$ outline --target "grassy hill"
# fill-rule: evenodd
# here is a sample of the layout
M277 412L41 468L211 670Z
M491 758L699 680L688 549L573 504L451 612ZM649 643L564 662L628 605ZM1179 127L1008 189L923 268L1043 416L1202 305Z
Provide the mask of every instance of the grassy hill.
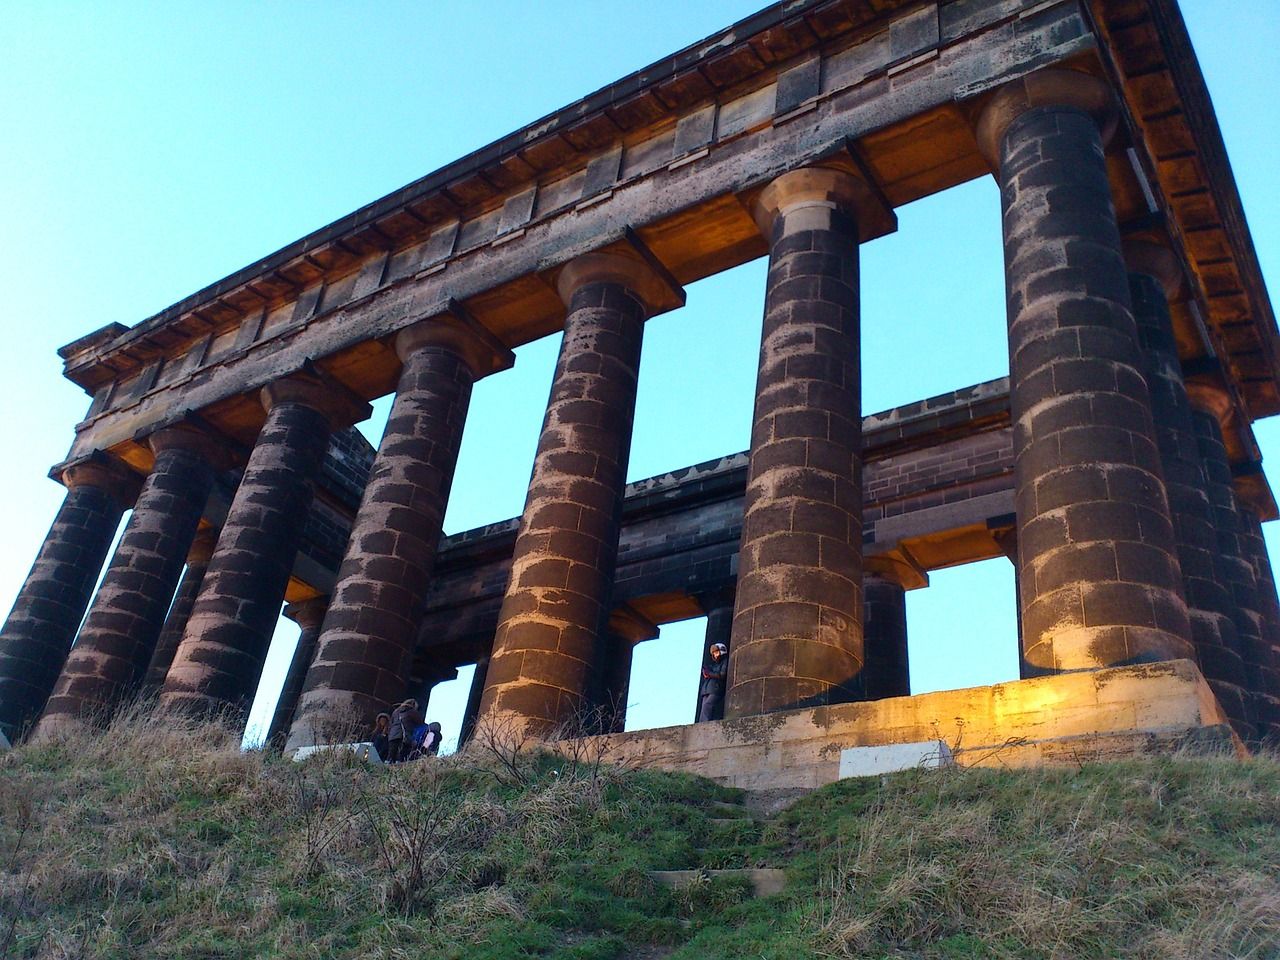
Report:
M506 754L500 748L391 770L337 755L298 764L238 749L237 737L217 726L191 727L125 718L106 734L19 749L0 756L0 958L498 958L547 957L555 960L851 957L1280 958L1280 761L1179 757L1038 771L948 770L843 782L811 794L770 821L753 816L740 793L691 776L604 768L589 760ZM744 879L703 879L678 892L655 885L648 872L655 869L783 866L788 882L782 895L754 900Z

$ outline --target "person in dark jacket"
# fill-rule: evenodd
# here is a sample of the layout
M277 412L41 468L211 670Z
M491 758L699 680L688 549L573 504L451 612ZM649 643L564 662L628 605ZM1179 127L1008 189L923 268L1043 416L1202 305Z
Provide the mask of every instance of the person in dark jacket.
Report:
M392 712L388 736L388 763L397 763L406 759L411 748L411 738L413 730L420 722L417 702L413 699L407 699Z
M370 736L370 740L380 759L386 762L389 750L389 735L391 716L385 712L381 712L376 716L373 730Z
M699 689L699 708L697 722L703 722L715 719L723 704L727 670L727 647L722 643L713 643L709 650L709 660L702 668L702 677Z
M437 756L442 740L442 730L440 722L431 722L428 726L428 730L421 747L422 751L424 755Z

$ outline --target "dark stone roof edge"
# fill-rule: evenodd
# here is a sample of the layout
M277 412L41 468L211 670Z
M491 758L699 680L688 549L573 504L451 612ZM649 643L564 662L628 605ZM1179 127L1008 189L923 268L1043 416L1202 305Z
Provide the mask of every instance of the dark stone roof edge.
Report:
M220 296L362 226L383 217L459 179L482 170L497 159L585 117L596 114L720 52L727 42L738 42L818 8L841 0L782 0L615 82L562 108L544 116L328 224L205 287L135 325L110 342L118 347L141 335L211 301ZM77 341L59 350L60 354L81 342Z

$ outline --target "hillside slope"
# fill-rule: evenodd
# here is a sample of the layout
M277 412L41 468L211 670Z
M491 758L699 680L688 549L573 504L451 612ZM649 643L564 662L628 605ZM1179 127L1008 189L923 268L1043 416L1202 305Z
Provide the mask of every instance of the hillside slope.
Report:
M698 778L481 749L469 756L382 769L339 755L298 764L238 749L237 738L221 728L160 725L129 717L95 738L21 748L0 756L0 958L503 958L653 958L976 957L1149 958L1280 957L1280 762L1188 757L1039 771L949 770L843 782L813 793L770 822L751 817L739 793ZM651 869L776 866L788 871L784 894L759 901L740 878L705 879L677 892L654 885Z

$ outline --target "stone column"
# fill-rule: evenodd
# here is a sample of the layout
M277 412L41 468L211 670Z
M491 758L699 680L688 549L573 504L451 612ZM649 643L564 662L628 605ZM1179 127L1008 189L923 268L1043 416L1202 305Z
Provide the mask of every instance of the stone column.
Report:
M1168 247L1147 239L1129 238L1124 245L1134 317L1142 351L1143 371L1151 398L1153 420L1174 532L1178 562L1190 617L1191 635L1200 668L1238 733L1247 739L1251 737L1243 688L1243 670L1232 613L1232 598L1215 573L1217 542L1200 453L1168 305L1183 286L1178 262Z
M1193 657L1189 623L1152 422L1150 396L1142 374L1128 284L1103 153L1112 95L1104 84L1084 74L1049 69L1003 86L981 114L977 139L997 171L1003 206L1021 601L1025 656L1030 671L1046 673Z
M806 168L782 175L766 187L754 208L757 222L769 241L770 259L740 551L725 716L729 718L855 699L863 663L862 524L858 245L879 202L867 181L842 169Z
M709 651L714 643L723 643L727 650L731 650L735 595L736 589L731 587L724 590L698 596L699 603L706 614L706 627L699 661L702 668L710 662ZM695 688L693 722L697 722L701 707L700 687L702 678L699 671L698 682ZM723 719L724 705L722 700L716 716L712 717L713 721Z
M290 736L289 749L310 741L314 726L325 721L372 723L377 713L403 697L425 604L474 380L511 365L514 358L507 348L459 310L458 315L429 319L399 332L394 343L403 365L395 399L363 496L322 629L319 644L297 708L297 733Z
M469 741L474 731L479 715L480 707L486 682L489 660L489 656L485 655L477 660L459 732L458 749L461 750Z
M620 732L624 731L629 694L629 686L635 646L641 642L656 638L659 634L659 628L627 605L613 610L606 626L600 684L597 700L600 717L591 719L601 733Z
M1262 528L1262 521L1275 517L1275 505L1260 461L1232 464L1233 486L1241 522L1242 546L1254 569L1264 636L1270 649L1273 668L1280 668L1280 599Z
M214 480L214 461L222 456L214 441L200 430L178 425L156 432L147 441L156 456L100 587L36 729L36 734L48 734L83 720L104 724L122 701L137 690L153 654Z
M889 556L867 558L864 576L864 639L865 661L862 677L863 695L868 701L910 695L910 687L905 592L910 587L927 586L927 576L910 564Z
M611 599L644 322L658 305L684 296L656 265L618 254L594 252L572 261L559 273L557 289L568 308L563 339L537 451L508 586L501 609L481 709L483 720L510 724L534 735L544 734L573 719L589 704Z
M63 468L60 479L67 489L66 495L0 634L0 729L12 742L22 737L43 709L68 653L124 510L132 504L138 480L123 464L108 455L100 454L90 460Z
M312 498L313 484L325 454L331 431L368 416L369 407L326 378L308 370L262 388L261 397L267 416L231 505L180 644L161 690L160 707L197 715L228 714L239 721L244 718L255 694L265 656L276 624Z
M1019 598L1021 593L1018 557L1016 518L1010 517L1013 521L1014 526L991 526L992 521L987 521L992 532L992 536L997 546L1010 562L1013 568L1015 593L1014 599L1018 650L1019 672L1019 679L1025 679L1036 674L1034 670L1030 669L1027 662L1021 619L1022 610ZM1002 517L998 519L1002 522L1007 518Z
M1199 445L1216 536L1215 575L1230 593L1232 617L1238 640L1238 650L1243 662L1243 683L1248 699L1249 715L1257 738L1266 737L1273 729L1280 733L1280 679L1272 662L1270 643L1266 638L1255 570L1242 545L1242 525L1232 486L1232 477L1221 424L1232 416L1234 406L1225 387L1211 375L1188 381L1187 387L1193 409L1192 417Z
M186 568L158 639L143 681L142 690L144 695L158 694L182 637L216 544L217 536L212 527L197 531L186 558Z
M300 628L298 639L264 742L274 748L283 746L283 742L292 724L304 682L313 660L322 624L330 597L322 595L301 602L287 604L283 609L284 616L295 622Z

